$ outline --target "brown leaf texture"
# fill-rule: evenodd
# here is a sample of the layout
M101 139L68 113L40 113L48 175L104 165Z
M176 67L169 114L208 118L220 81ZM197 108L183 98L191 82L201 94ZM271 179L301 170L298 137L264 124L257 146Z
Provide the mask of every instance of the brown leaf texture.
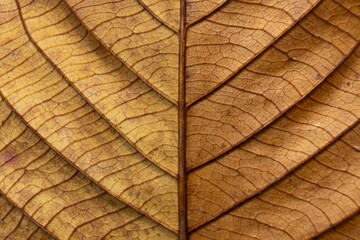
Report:
M360 0L132 0L1 0L0 8L0 239L121 239L239 240L246 239L318 239L325 240L360 239Z

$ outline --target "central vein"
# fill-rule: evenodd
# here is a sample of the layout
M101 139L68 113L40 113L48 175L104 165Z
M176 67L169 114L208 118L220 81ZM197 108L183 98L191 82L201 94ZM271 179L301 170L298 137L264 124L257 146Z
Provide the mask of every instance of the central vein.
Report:
M187 197L186 164L186 109L185 96L186 56L186 19L185 21L186 13L186 0L180 0L180 33L179 56L179 99L178 104L179 144L178 143L179 151L179 190L179 240L187 240Z

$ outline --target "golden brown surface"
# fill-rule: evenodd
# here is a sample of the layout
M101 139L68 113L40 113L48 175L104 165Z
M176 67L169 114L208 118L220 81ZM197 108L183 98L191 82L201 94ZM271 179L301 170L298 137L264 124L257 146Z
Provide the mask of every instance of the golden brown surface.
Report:
M360 239L360 0L107 0L1 0L0 5L0 239L125 239L235 240L240 239Z
M18 239L41 240L51 240L54 239L35 224L20 211L17 209L0 194L0 239Z
M136 224L139 235L150 230L156 235L166 233L170 239L174 236L159 225L149 219L144 218L138 213L116 199L92 182L68 163L65 159L55 152L18 118L3 100L0 105L2 127L0 137L5 141L0 145L2 162L1 166L0 191L19 208L28 214L31 219L44 228L51 234L60 239L78 239L82 237L97 239L119 234L132 224Z
M356 215L345 221L337 227L330 230L319 237L318 240L355 240L359 239L360 233L360 215L358 212Z

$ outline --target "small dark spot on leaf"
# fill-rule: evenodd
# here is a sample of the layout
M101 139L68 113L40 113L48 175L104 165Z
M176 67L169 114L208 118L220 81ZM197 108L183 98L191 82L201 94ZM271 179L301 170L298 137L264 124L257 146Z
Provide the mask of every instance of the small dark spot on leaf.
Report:
M317 80L321 80L322 78L323 77L319 74L316 74L315 79Z
M351 84L350 82L349 82L346 83L349 88Z

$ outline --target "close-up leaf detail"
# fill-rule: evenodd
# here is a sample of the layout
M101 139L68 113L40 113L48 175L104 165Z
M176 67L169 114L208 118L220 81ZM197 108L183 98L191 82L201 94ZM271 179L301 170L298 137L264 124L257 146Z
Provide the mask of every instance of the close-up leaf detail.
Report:
M360 239L360 0L0 0L0 239L29 240L67 239L212 240L302 240L306 239L335 240Z

